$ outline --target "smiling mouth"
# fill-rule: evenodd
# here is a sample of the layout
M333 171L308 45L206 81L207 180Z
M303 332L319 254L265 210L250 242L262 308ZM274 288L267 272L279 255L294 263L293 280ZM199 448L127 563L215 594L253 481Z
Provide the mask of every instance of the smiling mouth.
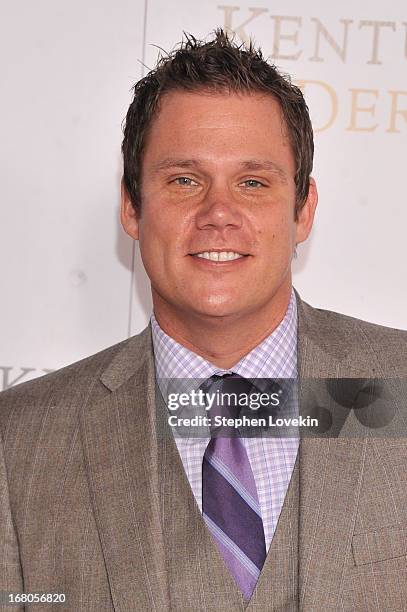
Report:
M193 257L197 257L203 259L214 262L227 262L232 261L243 258L248 256L248 255L240 253L233 251L205 251L202 252L191 254Z

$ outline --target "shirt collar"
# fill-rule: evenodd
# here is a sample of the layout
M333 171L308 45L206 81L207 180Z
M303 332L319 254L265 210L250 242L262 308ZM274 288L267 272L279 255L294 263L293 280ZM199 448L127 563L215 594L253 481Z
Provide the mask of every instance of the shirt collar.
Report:
M188 349L166 334L159 325L153 313L151 319L152 335L157 379L184 378L205 379L215 374L219 375L232 372L246 378L295 378L297 374L297 306L295 294L292 290L289 304L284 318L275 330L231 368L227 370L223 370Z

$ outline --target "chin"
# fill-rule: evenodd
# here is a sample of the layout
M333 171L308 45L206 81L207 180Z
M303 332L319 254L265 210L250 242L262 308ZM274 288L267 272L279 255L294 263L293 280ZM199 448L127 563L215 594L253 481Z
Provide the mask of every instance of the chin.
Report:
M222 295L211 295L206 300L202 300L202 296L191 305L193 311L200 314L201 316L214 317L224 317L239 313L239 305L236 301Z

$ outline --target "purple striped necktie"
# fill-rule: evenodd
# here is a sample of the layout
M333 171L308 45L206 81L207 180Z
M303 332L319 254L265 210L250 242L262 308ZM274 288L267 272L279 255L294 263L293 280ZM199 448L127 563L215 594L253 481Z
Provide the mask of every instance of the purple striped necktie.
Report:
M246 450L237 429L217 431L217 437L212 437L205 451L202 468L202 507L204 519L228 568L247 601L251 598L266 557L265 538L256 485ZM237 393L249 392L250 384L237 375L227 375L223 377L213 376L207 381L204 388L206 393L232 393L238 389ZM214 413L230 417L233 411L216 405Z

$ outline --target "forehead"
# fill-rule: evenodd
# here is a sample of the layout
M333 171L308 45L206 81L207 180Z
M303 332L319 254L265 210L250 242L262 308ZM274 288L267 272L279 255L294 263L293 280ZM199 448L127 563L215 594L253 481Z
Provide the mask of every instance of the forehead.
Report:
M266 93L246 93L197 91L189 92L177 90L164 94L161 99L155 116L152 121L146 140L143 159L143 164L156 163L159 159L171 156L201 157L210 161L237 161L242 158L259 159L273 159L284 166L287 171L294 172L294 162L286 127L280 105L274 97Z

